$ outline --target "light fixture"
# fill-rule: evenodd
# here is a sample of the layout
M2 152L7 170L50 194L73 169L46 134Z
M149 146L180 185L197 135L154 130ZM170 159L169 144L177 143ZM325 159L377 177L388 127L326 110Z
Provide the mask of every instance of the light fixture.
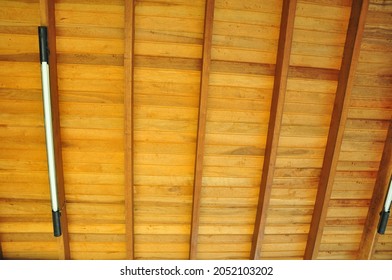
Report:
M51 101L50 81L49 66L49 52L47 36L47 26L38 26L41 72L42 90L43 96L44 118L45 126L46 144L48 167L50 191L51 198L52 214L53 228L55 237L61 236L60 212L58 200L57 185L56 167L54 143Z
M384 234L388 223L389 213L390 215L390 210L392 202L392 175L390 180L389 187L383 208L380 214L380 219L378 227L378 233L380 234Z

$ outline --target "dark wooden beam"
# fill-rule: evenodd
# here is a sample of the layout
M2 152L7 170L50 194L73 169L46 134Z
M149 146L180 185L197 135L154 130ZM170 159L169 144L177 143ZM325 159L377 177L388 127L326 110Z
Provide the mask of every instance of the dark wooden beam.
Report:
M70 259L70 252L67 213L65 194L64 183L62 152L61 139L60 124L59 101L57 77L57 63L56 40L55 2L56 1L44 0L40 0L41 16L41 25L48 27L48 46L50 51L49 60L50 81L52 116L52 120L54 140L55 159L56 169L57 183L58 199L61 212L61 225L62 235L58 238L60 250L59 251L59 259Z
M278 146L282 120L284 103L285 98L290 58L296 8L297 1L284 0L282 10L279 40L274 82L273 93L270 112L270 118L268 130L262 177L260 187L259 198L250 257L252 259L259 259L261 252L261 246L265 228L271 192L276 160Z
M197 253L198 235L199 225L200 202L201 196L202 180L204 149L206 126L207 105L209 77L211 62L211 55L212 39L214 12L215 0L207 0L205 5L204 36L202 66L200 86L199 108L198 117L198 126L197 135L196 152L194 176L194 180L193 203L192 210L191 231L190 238L189 259L197 259Z
M363 232L358 255L358 259L371 259L374 252L374 246L377 241L377 229L380 216L379 215L383 207L384 201L388 190L389 184L392 175L392 121L390 121L388 132L386 139L378 173L371 201L366 220Z
M134 190L133 161L134 150L133 119L133 77L134 50L135 4L134 0L125 0L125 25L124 32L125 36L124 40L125 42L124 59L125 87L124 92L125 126L124 130L125 144L124 158L125 188L125 213L126 235L126 251L127 259L134 259L134 194L133 196Z
M306 247L305 252L304 259L316 259L318 255L319 247L323 233L329 202L332 190L344 132L346 122L356 66L359 56L361 42L365 24L366 15L368 8L369 0L359 0L352 3L351 13L346 38L344 50L338 82L334 105L326 147L316 200Z

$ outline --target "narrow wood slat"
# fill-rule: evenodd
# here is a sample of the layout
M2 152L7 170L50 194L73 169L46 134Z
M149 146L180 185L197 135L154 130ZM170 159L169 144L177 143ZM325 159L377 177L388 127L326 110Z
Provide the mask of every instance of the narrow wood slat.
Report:
M135 11L135 4L134 0L125 0L125 48L124 54L125 82L124 96L125 124L125 149L124 154L125 158L124 162L125 188L125 209L126 243L126 253L127 259L134 259L134 211L133 200L134 182L133 169L134 157L133 112L133 79L134 75L133 71L134 55Z
M56 35L55 6L54 1L44 0L40 0L41 16L41 25L48 27L48 45L50 50L49 61L51 99L53 131L54 137L54 145L56 166L57 186L59 205L61 212L61 223L62 235L58 238L59 248L59 259L70 259L70 253L67 212L65 197L62 151L60 125L59 97L57 79L58 81L57 68Z
M323 163L313 215L306 248L305 252L304 259L313 259L317 258L322 236L331 194L340 153L349 106L351 92L353 85L355 71L359 56L362 36L365 24L366 14L369 2L368 0L353 1L344 50L339 77L330 127Z
M372 199L370 203L370 207L367 216L361 241L359 250L358 259L372 259L376 242L377 244L377 229L379 218L379 213L381 212L386 194L388 190L389 182L392 172L392 122L391 120L380 164L380 167L373 192Z
M201 197L202 177L204 153L204 148L206 128L208 91L209 77L211 62L212 35L214 15L215 0L207 0L205 10L204 37L202 67L200 86L200 92L197 135L196 152L194 178L194 182L193 201L192 210L191 231L190 240L189 259L197 259L197 252L199 225L200 201Z
M270 117L264 161L262 177L260 188L259 199L254 229L253 238L250 256L251 259L260 259L262 241L264 233L267 217L267 212L271 195L272 185L275 167L279 138L282 120L284 102L286 90L292 42L294 25L294 21L297 1L285 0L282 7L281 25L274 83L273 93L270 113Z

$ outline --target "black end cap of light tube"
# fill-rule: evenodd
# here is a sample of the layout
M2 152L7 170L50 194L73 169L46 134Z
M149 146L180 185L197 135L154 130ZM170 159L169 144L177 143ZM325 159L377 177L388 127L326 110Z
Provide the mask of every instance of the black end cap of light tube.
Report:
M52 211L52 218L53 224L54 236L57 237L61 236L62 232L61 231L61 224L60 219L61 215L60 211Z
M39 41L40 58L40 62L49 62L49 52L47 36L47 27L45 26L40 26L38 27Z
M380 219L377 232L380 234L384 234L387 226L390 212L388 212L382 211L380 214Z

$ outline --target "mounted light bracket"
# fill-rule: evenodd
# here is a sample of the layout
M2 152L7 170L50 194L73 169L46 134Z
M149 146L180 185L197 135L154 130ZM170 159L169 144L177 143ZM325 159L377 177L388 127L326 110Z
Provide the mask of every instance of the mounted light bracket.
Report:
M53 228L55 237L61 236L61 228L60 217L61 215L58 201L57 184L56 167L54 143L51 98L49 64L49 52L47 34L48 34L46 26L38 26L41 72L41 77L43 98L44 116L45 126L46 144L48 167L50 189L52 212Z
M383 208L380 214L380 219L378 227L378 233L380 234L384 234L387 226L390 213L391 206L392 202L392 175L391 177L389 187L385 200Z

